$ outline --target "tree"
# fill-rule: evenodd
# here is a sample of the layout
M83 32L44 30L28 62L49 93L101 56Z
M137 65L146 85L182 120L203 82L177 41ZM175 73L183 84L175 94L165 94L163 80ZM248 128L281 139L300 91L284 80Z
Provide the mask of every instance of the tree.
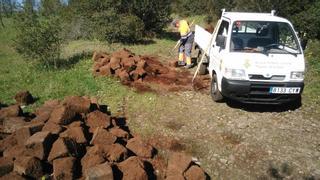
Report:
M18 52L25 56L27 60L35 60L48 67L53 66L57 69L57 62L60 58L60 54L62 39L60 35L61 29L61 23L58 16L54 14L46 14L46 16L40 14L34 10L34 5L32 0L26 0L23 7L23 11L19 12L15 18L15 22L17 29L17 36L15 42L15 46Z
M0 22L3 28L5 27L4 23L3 22L3 2L4 1L0 0Z
M227 1L219 0L214 0L215 8L215 12L218 16L220 13L219 9L227 7L227 11L232 11L255 12L269 12L272 10L276 10L276 14L279 16L284 17L290 20L294 25L299 35L303 42L303 45L307 45L308 39L314 39L312 38L320 39L320 19L317 17L320 17L320 0L306 0L290 1L290 4L288 1L276 0L251 0L248 4L248 1L244 0L231 0Z
M148 34L161 32L169 20L170 12L170 0L164 0L160 1L156 0L94 0L90 1L84 0L70 0L67 9L74 14L73 15L69 14L74 18L69 19L70 24L73 24L72 28L75 33L73 34L81 34L81 38L88 38L90 39L95 38L103 41L131 43L136 42L142 39L144 35Z
M161 32L170 19L170 15L171 11L170 6L170 0L160 0L162 1L156 0L130 0L125 3L123 3L123 6L129 8L129 12L133 15L135 15L143 21L144 25L144 30L147 32Z

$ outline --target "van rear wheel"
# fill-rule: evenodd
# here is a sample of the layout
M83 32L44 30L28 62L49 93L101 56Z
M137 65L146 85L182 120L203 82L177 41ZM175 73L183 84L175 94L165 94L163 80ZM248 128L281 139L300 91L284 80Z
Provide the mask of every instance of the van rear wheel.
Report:
M211 94L213 101L218 102L222 102L223 98L223 96L219 90L218 88L218 84L217 75L215 74L212 75L211 88Z

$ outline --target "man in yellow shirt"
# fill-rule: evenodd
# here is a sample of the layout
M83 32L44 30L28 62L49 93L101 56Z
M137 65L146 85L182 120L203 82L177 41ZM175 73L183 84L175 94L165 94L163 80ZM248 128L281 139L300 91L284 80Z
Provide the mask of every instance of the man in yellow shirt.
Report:
M179 52L178 63L179 66L186 66L186 68L191 68L193 65L191 61L191 52L194 39L194 35L192 31L190 29L188 22L185 20L175 20L174 19L173 24L179 31L181 37L180 40ZM185 62L184 60L185 58Z

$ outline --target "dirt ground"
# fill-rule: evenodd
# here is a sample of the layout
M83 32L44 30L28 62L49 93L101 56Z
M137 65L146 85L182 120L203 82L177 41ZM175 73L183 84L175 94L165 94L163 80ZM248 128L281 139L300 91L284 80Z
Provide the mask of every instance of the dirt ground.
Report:
M130 99L125 105L125 113L129 118L128 124L138 133L144 134L151 139L158 139L158 144L165 146L163 142L180 142L175 144L167 145L169 150L188 152L198 159L202 166L212 179L320 179L320 133L319 129L320 125L319 110L315 106L308 104L303 104L299 107L256 105L249 105L228 101L221 103L217 103L213 102L208 91L204 92L187 91L183 92L172 92L164 94L159 94L156 99L150 99L152 106L148 109L131 109Z

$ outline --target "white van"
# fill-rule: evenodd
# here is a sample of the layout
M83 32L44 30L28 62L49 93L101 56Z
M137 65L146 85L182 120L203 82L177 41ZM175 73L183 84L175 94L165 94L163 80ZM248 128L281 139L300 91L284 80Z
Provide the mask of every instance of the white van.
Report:
M215 30L212 34L208 32L196 24L195 31L195 43L200 48L202 53L205 52L205 57L200 66L200 75L208 71L212 77L211 90L211 94L214 101L220 101L225 97L246 103L265 103L280 104L300 99L304 86L304 79L305 63L303 51L295 31L291 23L286 19L274 15L274 10L270 13L253 13L223 12L221 18L216 25Z

